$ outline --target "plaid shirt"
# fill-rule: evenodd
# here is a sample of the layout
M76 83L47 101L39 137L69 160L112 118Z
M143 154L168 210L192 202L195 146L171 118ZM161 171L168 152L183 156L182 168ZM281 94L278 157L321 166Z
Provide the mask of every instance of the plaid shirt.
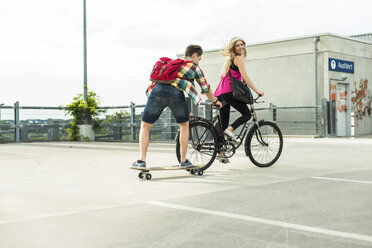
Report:
M178 73L177 78L171 85L177 88L177 89L185 91L196 105L197 107L202 99L198 94L194 84L194 78L201 88L201 93L204 94L208 93L210 87L206 80L202 71L197 64L193 63L193 62L190 58L186 58L187 63L181 66ZM146 92L147 96L149 96L152 90L156 83L152 83L148 88Z

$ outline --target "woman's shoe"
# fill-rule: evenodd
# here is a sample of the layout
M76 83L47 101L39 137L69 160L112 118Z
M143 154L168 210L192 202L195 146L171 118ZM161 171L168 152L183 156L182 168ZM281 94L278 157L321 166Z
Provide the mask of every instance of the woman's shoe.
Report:
M234 141L237 142L237 139L233 132L232 132L228 129L227 128L224 132L224 134L225 134L229 137Z

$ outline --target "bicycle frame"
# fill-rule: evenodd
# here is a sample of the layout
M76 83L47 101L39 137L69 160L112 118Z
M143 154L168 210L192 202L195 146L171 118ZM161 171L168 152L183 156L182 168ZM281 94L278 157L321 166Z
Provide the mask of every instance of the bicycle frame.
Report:
M249 105L252 116L252 120L245 122L237 138L240 140L239 143L232 143L236 151L243 143L243 139L244 140L251 126L254 125L257 127L258 132L256 132L256 137L259 142L263 145L267 146L268 145L263 139L260 131L260 127L259 123L265 120L262 119L258 121L256 113L254 109L254 105L253 103ZM226 140L222 130L222 126L220 114L218 114L210 120L200 117L194 116L191 120L191 122L204 122L210 126L209 133L212 129L218 136L218 141L216 145L218 152L224 151L223 147L226 143L226 141L231 142ZM212 105L212 109L215 109L219 111L218 107ZM175 137L175 141L178 139L179 131ZM200 140L206 133L205 131L201 136ZM255 103L259 97L253 100Z

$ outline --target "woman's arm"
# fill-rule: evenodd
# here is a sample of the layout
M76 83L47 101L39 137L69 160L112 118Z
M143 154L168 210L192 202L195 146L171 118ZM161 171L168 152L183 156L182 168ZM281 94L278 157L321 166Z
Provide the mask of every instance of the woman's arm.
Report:
M237 65L244 81L245 81L247 85L259 95L263 96L264 94L264 92L257 89L255 85L253 83L248 75L245 67L244 60L242 56L236 56L234 59L234 64Z

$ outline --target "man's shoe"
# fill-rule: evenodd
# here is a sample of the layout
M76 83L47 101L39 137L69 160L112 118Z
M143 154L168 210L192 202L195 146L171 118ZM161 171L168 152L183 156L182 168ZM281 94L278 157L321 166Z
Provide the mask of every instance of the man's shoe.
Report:
M146 168L146 163L145 161L137 160L132 164L131 168L132 167L139 168Z
M224 135L225 134L229 137L234 141L237 142L237 139L234 133L227 129L224 131Z
M188 160L184 161L186 162L181 162L180 165L181 168L188 168L193 166L191 162Z

